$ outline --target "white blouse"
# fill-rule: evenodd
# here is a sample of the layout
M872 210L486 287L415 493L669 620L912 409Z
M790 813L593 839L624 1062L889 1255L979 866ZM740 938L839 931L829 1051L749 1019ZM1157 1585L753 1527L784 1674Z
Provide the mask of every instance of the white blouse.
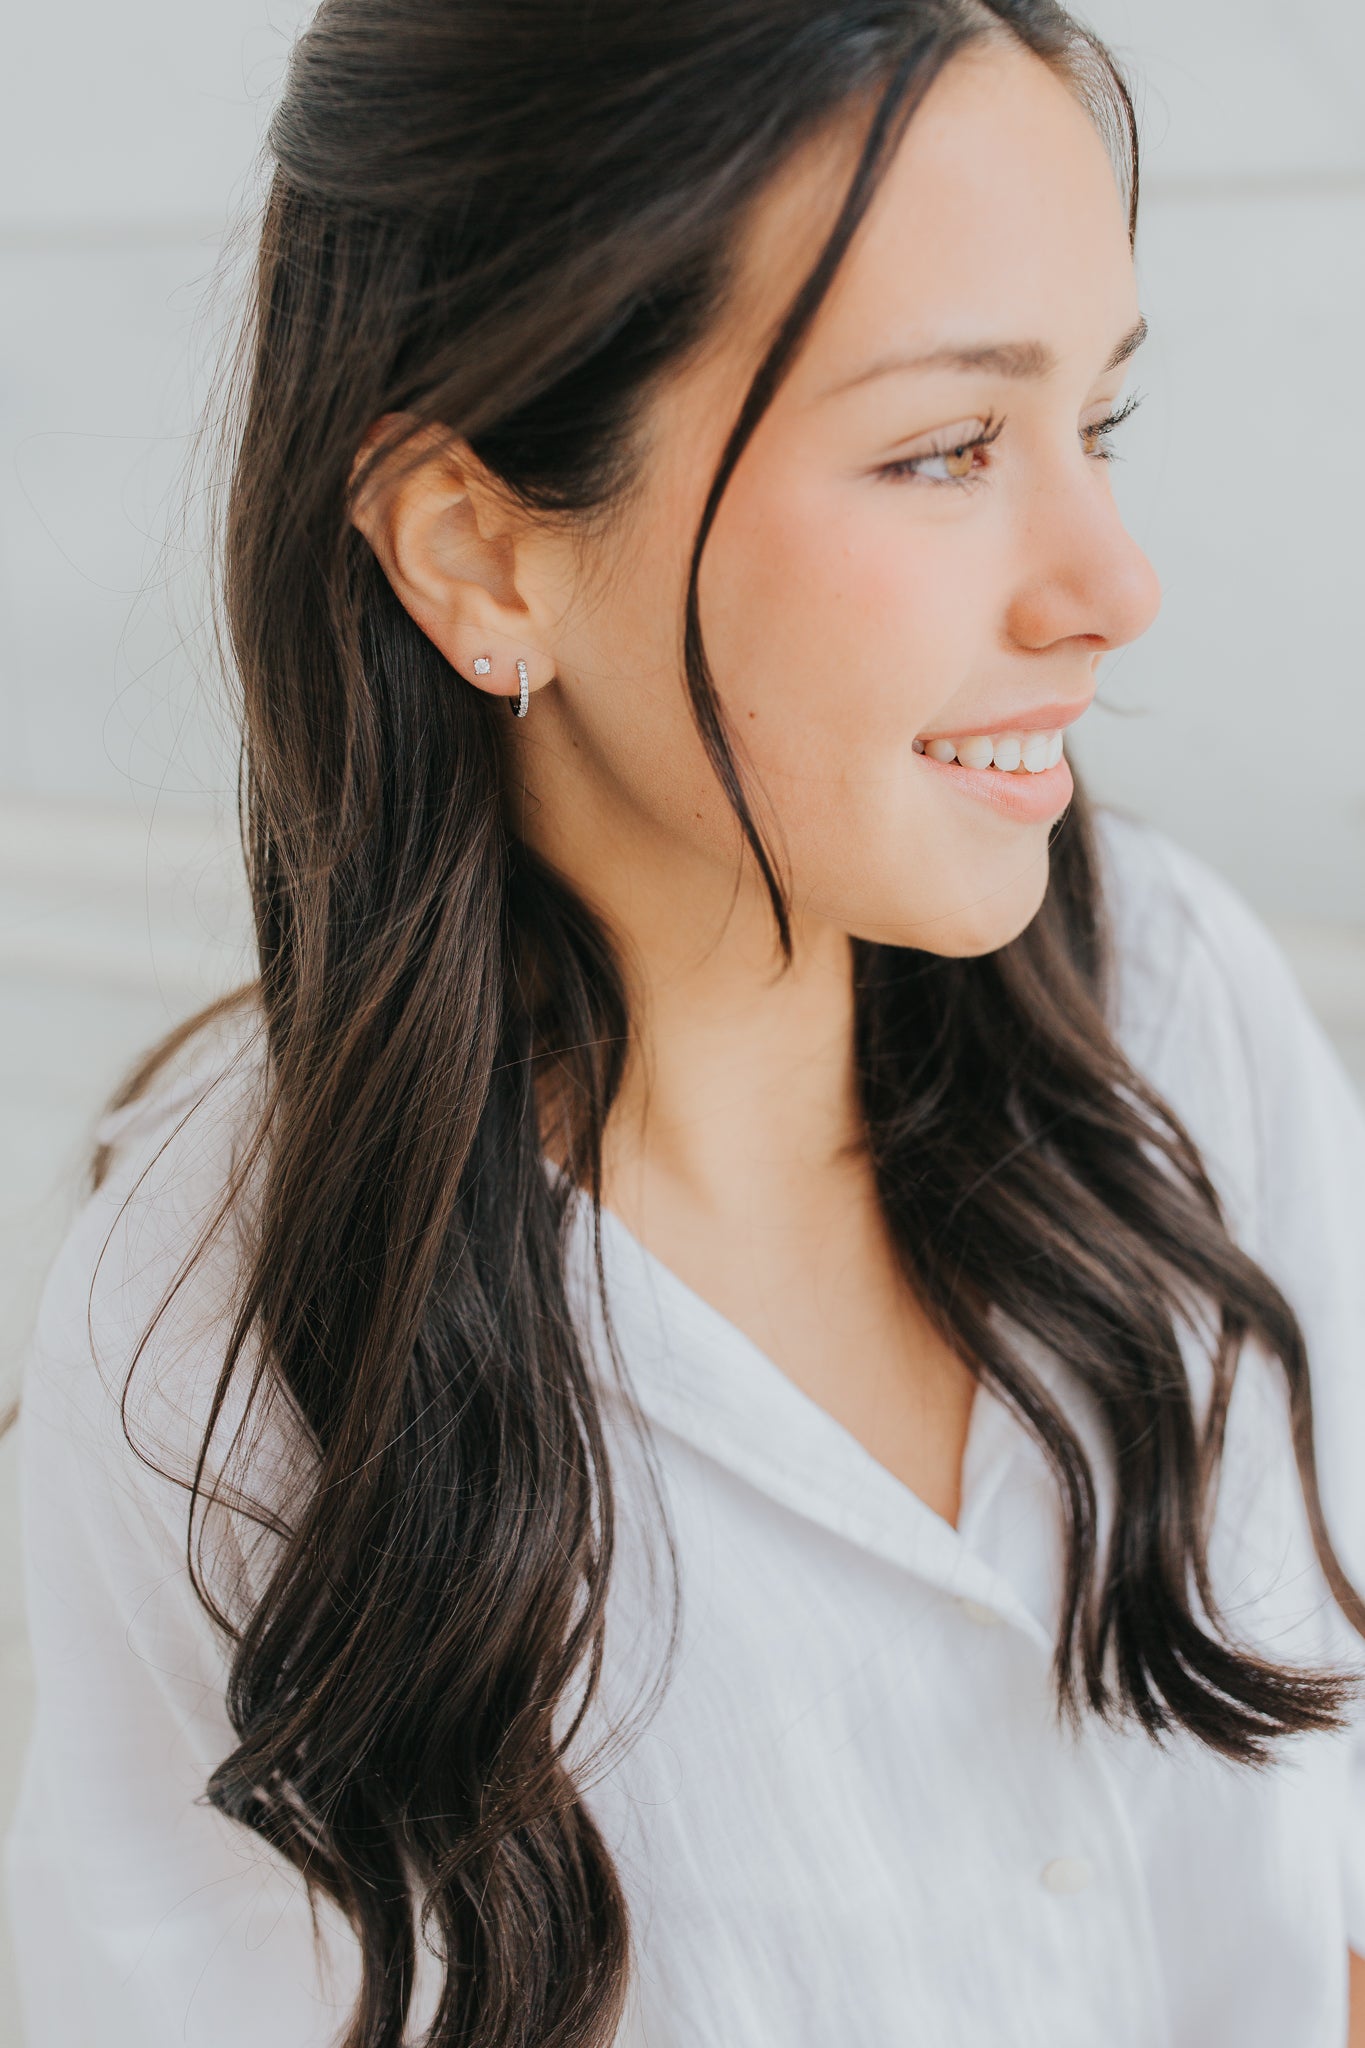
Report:
M1261 1770L1228 1765L1194 1743L1058 1723L1051 1672L1062 1526L1054 1482L1032 1441L985 1388L973 1407L956 1531L608 1214L603 1233L612 1318L654 1453L679 1557L683 1619L672 1680L633 1738L598 1760L585 1793L615 1855L633 1914L635 1962L625 2048L1343 2048L1348 1944L1365 1954L1365 1704L1350 1731L1293 1739ZM37 1719L6 1865L29 2048L317 2048L335 2039L357 1981L353 1939L329 1908L316 1957L303 1890L291 1869L198 1798L233 1741L223 1704L225 1652L185 1573L184 1493L128 1449L116 1398L134 1344L219 1188L249 1060L227 1074L222 1048L184 1063L153 1099L105 1121L116 1167L76 1220L49 1279L26 1379L22 1426L27 1595L38 1681ZM1266 931L1216 876L1155 834L1108 817L1103 841L1121 958L1120 1037L1199 1142L1240 1238L1289 1294L1309 1337L1325 1510L1347 1570L1365 1587L1365 1116ZM1365 1661L1314 1560L1289 1443L1280 1373L1249 1353L1234 1398L1213 1546L1214 1583L1237 1630L1281 1661ZM130 1426L172 1471L192 1458L219 1361L230 1253L222 1247L181 1291L138 1368ZM669 1615L657 1511L617 1397L605 1394L625 1529L610 1602L603 1714L642 1707ZM1057 1357L1030 1354L1085 1438L1110 1513L1095 1417ZM570 1293L589 1345L602 1345L580 1202ZM260 1488L281 1448L264 1435L252 1470ZM413 2025L430 2009L435 1979L428 1964Z

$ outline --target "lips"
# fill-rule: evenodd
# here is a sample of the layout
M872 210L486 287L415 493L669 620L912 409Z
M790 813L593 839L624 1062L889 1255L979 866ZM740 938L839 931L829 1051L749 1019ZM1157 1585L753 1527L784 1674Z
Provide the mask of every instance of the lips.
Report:
M959 755L962 740L975 741L1016 736L1022 741L1028 734L1064 732L1088 710L1094 698L1093 690L1082 698L1051 703L1024 710L1002 708L997 716L981 718L978 722L928 729L920 733L915 743L917 752L923 752L934 740L951 742Z
M995 814L997 818L1024 825L1050 825L1061 817L1075 794L1075 785L1064 751L1064 730L1077 721L1093 700L1088 696L1084 701L1038 707L1025 713L1013 712L988 731L924 734L913 743L923 772L940 781L945 790Z

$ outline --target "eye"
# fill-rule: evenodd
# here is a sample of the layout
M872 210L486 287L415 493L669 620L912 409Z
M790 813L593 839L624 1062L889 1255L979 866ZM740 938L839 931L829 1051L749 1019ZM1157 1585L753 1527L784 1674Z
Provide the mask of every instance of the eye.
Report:
M1133 415L1143 402L1144 394L1133 394L1123 406L1102 420L1082 427L1081 436L1084 452L1089 456L1105 461L1114 459L1116 452L1110 444L1113 435L1120 426Z
M881 467L879 474L890 477L917 479L933 485L969 485L978 479L988 466L984 453L1002 432L1005 421L991 419L977 434L959 439L941 440L938 445L915 455L899 459Z

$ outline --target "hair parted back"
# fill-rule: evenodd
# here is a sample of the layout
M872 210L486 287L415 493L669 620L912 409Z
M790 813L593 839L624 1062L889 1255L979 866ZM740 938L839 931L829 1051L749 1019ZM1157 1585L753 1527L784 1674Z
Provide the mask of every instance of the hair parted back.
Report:
M258 1605L234 1620L229 1710L239 1741L208 1784L213 1804L263 1837L350 1918L364 1971L346 2048L398 2048L424 1937L444 1964L430 2048L607 2048L624 2004L631 1935L619 1880L564 1755L597 1686L615 1528L606 1432L563 1285L570 1180L600 1202L600 1153L632 1023L611 939L582 903L509 831L500 797L501 702L465 685L403 611L350 519L357 451L384 416L451 429L520 502L554 520L627 516L645 403L718 315L744 213L796 146L839 117L857 120L863 151L828 243L757 368L713 483L679 604L679 642L696 721L790 947L785 895L707 667L696 589L703 546L727 479L799 347L905 125L944 64L982 35L1011 35L1075 81L1138 195L1132 103L1105 51L1047 0L326 0L296 47L268 141L275 160L244 355L223 557L226 621L244 717L243 815L269 1073L239 1304L217 1394L256 1346L305 1424L318 1469ZM1055 1666L1059 1710L1191 1732L1234 1761L1258 1762L1282 1734L1337 1724L1346 1694L1340 1674L1278 1668L1238 1646L1216 1606L1205 1548L1224 1420L1240 1349L1253 1340L1283 1364L1309 1516L1330 1586L1358 1628L1365 1614L1334 1556L1318 1502L1305 1345L1286 1300L1231 1239L1193 1143L1117 1050L1106 1021L1105 925L1082 798L1057 836L1046 904L1026 933L996 955L962 961L858 941L856 1046L868 1142L904 1269L958 1351L1038 1435L1056 1473L1067 1527L1067 1577ZM1101 1555L1093 1474L1079 1440L990 1312L1007 1282L1011 1322L1061 1354L1106 1420L1118 1496L1112 1540ZM1177 1338L1195 1302L1211 1334L1214 1400L1197 1416ZM554 1101L568 1176L546 1175L542 1114Z

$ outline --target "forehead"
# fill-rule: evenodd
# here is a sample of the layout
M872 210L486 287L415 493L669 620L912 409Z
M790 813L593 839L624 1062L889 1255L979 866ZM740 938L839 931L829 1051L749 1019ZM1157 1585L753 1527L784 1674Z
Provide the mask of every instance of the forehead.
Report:
M1125 201L1103 138L1072 84L1020 46L991 38L956 57L931 87L888 167L788 379L787 403L806 400L892 348L918 349L960 339L1039 337L1064 358L1089 348L1097 332L1109 348L1137 303ZM758 202L740 240L731 333L741 346L778 319L824 244L856 161L864 127L847 118L787 164Z

